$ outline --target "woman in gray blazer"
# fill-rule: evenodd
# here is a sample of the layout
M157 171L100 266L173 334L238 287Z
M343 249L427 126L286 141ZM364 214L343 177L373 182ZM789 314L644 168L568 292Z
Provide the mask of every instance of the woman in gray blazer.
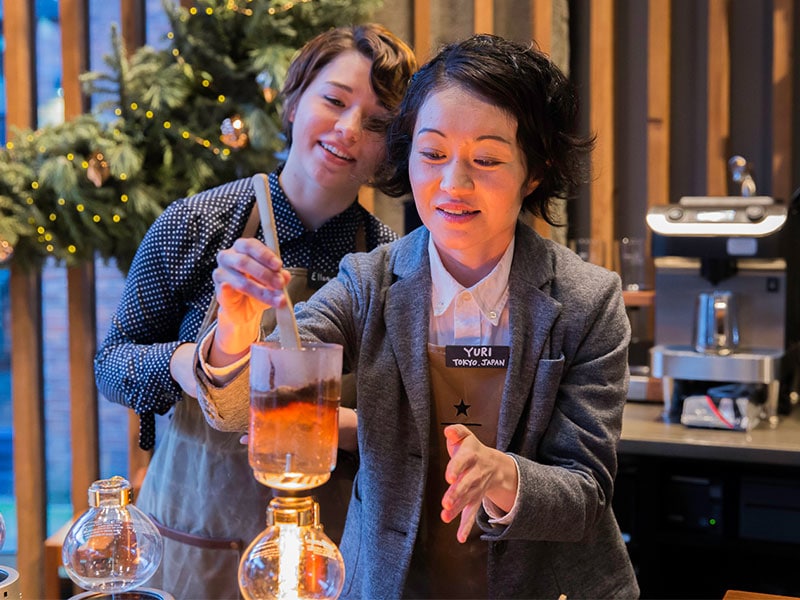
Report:
M586 178L585 161L594 141L577 134L577 100L572 86L546 56L532 48L486 34L447 46L416 74L388 134L388 168L381 185L394 196L411 191L424 226L394 243L343 259L338 276L295 310L302 340L341 343L346 368L357 373L358 412L342 412L340 445L357 453L360 461L341 545L346 567L344 598L559 598L633 598L640 593L611 505L618 441L626 393L629 329L617 275L585 262L559 244L542 238L517 219L524 209L551 222L549 199L565 196ZM267 306L282 303L281 288L290 276L260 245L243 243L220 253L214 279L221 306L218 325L201 345L201 359L220 368L248 354L239 334L253 324L238 321L235 298L246 296ZM213 382L204 389L210 403L245 402L248 367L231 369L229 383Z

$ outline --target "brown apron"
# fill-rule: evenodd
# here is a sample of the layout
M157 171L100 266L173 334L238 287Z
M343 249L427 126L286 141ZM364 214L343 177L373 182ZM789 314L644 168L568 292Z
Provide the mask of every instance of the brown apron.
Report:
M495 447L498 421L503 387L507 372L505 368L457 368L445 366L445 347L428 344L431 379L432 412L431 425L431 454L422 515L404 595L409 598L487 598L487 564L488 542L480 540L481 530L475 524L465 544L459 543L456 537L460 516L447 525L441 519L441 500L448 487L444 474L449 458L443 431L447 425L459 423L468 427L484 445Z
M177 600L232 599L240 597L237 576L240 557L249 544L266 526L266 510L272 491L255 480L248 462L247 446L240 443L241 433L226 433L215 430L208 425L196 399L184 395L183 401L177 403L168 428L157 446L137 500L137 506L155 519L164 539L164 552L161 567L147 585L173 594ZM343 531L357 460L347 453L339 452L336 469L328 483L312 491L320 505L321 519L326 534L338 544ZM287 287L293 303L308 299L315 290L309 287L305 268L291 268L292 278ZM342 406L355 407L354 376L344 376L342 386ZM262 319L262 331L272 331L275 324L274 309L268 309ZM356 248L363 252L365 238L362 227L357 235ZM206 322L214 321L216 313L215 299L206 317ZM243 236L252 236L255 230L249 221ZM203 336L208 328L204 322L199 337Z

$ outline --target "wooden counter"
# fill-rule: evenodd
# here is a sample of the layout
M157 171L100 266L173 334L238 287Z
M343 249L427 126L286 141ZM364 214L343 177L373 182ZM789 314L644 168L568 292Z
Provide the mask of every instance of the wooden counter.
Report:
M662 418L664 407L662 403L646 403L629 401L624 408L622 435L618 450L620 454L633 454L755 463L779 465L800 466L800 408L795 407L791 415L781 417L780 422L773 430L765 421L749 432L696 428L687 427L681 424L666 423Z

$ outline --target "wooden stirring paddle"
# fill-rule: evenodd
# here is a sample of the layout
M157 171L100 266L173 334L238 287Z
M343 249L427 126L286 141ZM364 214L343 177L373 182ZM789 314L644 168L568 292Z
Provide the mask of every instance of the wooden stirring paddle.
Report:
M257 204L266 245L280 258L280 253L267 174L260 173L252 176L252 181L255 191ZM281 307L276 307L276 317L280 344L284 348L300 349L301 345L297 324L294 314L293 305L285 286L283 290L286 301L285 305Z

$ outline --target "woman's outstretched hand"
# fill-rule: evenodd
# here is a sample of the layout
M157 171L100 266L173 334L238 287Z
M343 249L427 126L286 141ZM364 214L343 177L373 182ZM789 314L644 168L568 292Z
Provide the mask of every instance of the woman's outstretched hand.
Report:
M466 426L458 424L445 427L444 433L450 458L445 473L445 479L450 485L443 497L441 517L445 523L449 523L461 514L457 535L459 542L465 542L471 530L482 501L486 497L500 509L507 512L511 510L517 493L517 472L514 459L504 453L483 444L477 438Z
M271 306L279 306L285 302L283 289L291 277L289 272L282 268L282 260L264 244L255 238L239 238L230 248L220 251L217 256L218 267L213 271L216 298L219 305L217 328L208 361L213 365L226 365L247 353L251 343L257 339L262 312Z

